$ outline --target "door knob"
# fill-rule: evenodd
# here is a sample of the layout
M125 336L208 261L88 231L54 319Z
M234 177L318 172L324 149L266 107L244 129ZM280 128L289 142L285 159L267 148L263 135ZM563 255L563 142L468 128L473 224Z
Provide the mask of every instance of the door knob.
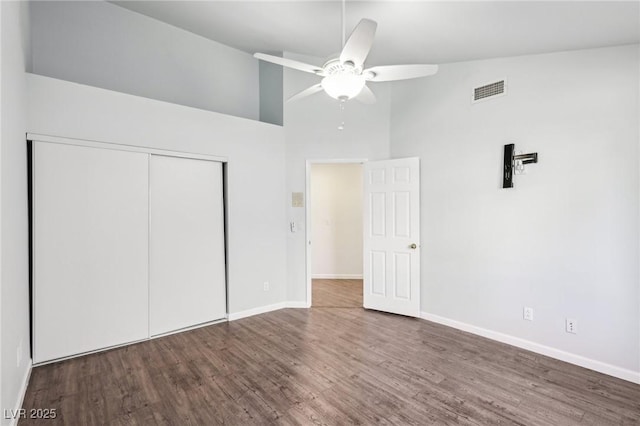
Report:
M409 246L409 248L414 249L418 248L417 247L417 244L413 243Z

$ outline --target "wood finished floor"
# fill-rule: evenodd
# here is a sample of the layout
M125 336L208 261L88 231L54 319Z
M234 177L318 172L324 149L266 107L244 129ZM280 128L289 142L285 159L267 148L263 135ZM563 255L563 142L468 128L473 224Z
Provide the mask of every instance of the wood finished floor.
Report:
M312 307L333 307L337 308L356 307L363 307L363 281L360 279L312 279Z
M634 425L640 423L640 386L430 322L355 308L338 309L315 307L311 309L286 309L207 327L33 369L23 408L57 408L58 417L54 420L20 420L19 426L35 424L96 425L164 425L339 424L581 425Z

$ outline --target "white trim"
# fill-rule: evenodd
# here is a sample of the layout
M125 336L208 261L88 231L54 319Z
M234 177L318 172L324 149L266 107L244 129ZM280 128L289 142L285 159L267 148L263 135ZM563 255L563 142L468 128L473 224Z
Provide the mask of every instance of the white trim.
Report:
M363 278L363 274L312 274L312 279L361 279Z
M13 413L19 413L19 410L22 408L26 394L33 366L29 359L29 364L21 387L19 397L14 408ZM9 424L11 426L16 426L20 419L17 415L16 417L10 419ZM3 411L3 418L5 413Z
M640 372L630 370L599 361L588 358L527 340L491 330L425 312L421 312L420 318L433 322L454 328L497 341L540 354L602 373L634 383L640 384Z
M275 303L277 304L268 305L234 313L228 314L228 321L232 321L265 313L287 308L309 308L310 306L307 302L303 301L284 301L286 302Z
M285 307L288 308L311 308L310 304L305 301L287 301L289 302L285 302Z
M195 153L158 149L145 147L114 143L99 141L95 141L71 138L28 133L27 140L39 142L44 142L95 148L134 152L144 153L156 155L195 159L220 162L228 162L227 157Z
M265 313L285 308L286 307L286 302L280 302L275 304L263 306L242 311L228 314L228 320L233 321L244 318Z

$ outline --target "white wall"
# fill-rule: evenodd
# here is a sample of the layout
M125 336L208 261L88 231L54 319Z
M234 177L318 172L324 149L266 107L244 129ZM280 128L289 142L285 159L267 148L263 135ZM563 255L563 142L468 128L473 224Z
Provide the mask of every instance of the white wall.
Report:
M434 77L395 84L392 91L391 149L393 157L417 156L421 157L422 285L422 310L435 318L448 319L512 336L582 357L617 374L640 381L639 200L639 58L638 45L443 65ZM527 166L527 175L516 176L514 189L501 189L502 149L506 143L515 143L518 151L539 153L539 163ZM508 95L474 105L470 104L471 87L507 77ZM565 332L565 317L578 319L578 333L574 335ZM534 322L522 321L522 306L534 307Z
M390 110L389 85L382 83L370 86L377 96L378 102L373 105L364 105L354 100L346 102L344 112L339 109L339 102L322 93L294 102L284 102L284 126L286 146L286 155L288 218L298 224L298 233L289 233L287 245L288 300L304 303L307 297L306 266L305 250L306 244L305 208L291 207L291 192L306 192L306 160L347 159L365 159L372 160L389 158L389 134ZM283 89L285 99L302 90L320 81L319 77L295 70L285 69ZM284 56L322 66L324 60L285 52ZM342 121L346 122L344 130L340 131L336 128Z
M312 237L312 278L362 278L363 257L362 234L363 204L363 178L361 164L312 164L311 170L309 207L311 211Z
M52 2L32 2L33 73L122 92L257 120L259 115L259 86L258 61L248 54L110 3L100 1Z
M1 425L10 424L10 419L5 419L4 411L18 408L30 365L29 340L28 261L28 238L26 144L25 140L27 107L25 69L28 65L29 48L28 25L28 8L26 3L2 1L0 5L1 15L1 74L0 141L1 222L0 231L1 235L0 328L1 365L0 376L0 395Z
M228 242L229 248L228 269L230 314L286 301L286 236L284 140L283 129L278 126L148 99L35 75L28 75L28 131L34 133L221 156L228 156ZM263 281L270 281L270 291L264 292Z
M2 362L2 349L4 345L2 342L2 288L3 288L1 279L2 269L2 232L1 228L2 214L2 198L0 192L0 409L4 409L4 402L2 388L2 380L4 368ZM0 3L0 166L2 159L2 151L1 147L3 139L2 134L4 127L3 121L4 119L4 109L2 103L3 93L4 91L2 82L4 62L3 57L3 33L2 28L7 28L2 24L3 14L3 8ZM0 189L1 191L2 179L1 167L0 170ZM0 424L2 424L2 420L0 420Z

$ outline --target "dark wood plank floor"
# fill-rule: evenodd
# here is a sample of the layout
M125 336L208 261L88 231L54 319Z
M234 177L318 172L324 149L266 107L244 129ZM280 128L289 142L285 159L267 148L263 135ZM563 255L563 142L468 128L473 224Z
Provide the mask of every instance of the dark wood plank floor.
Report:
M312 279L312 307L334 307L338 308L353 307L363 307L363 281L360 279Z
M18 424L115 425L148 425L351 424L574 425L627 425L640 423L640 386L426 321L354 308L314 308L310 309L286 309L207 327L50 365L34 368L23 408L57 408L58 419L42 421L24 420Z

